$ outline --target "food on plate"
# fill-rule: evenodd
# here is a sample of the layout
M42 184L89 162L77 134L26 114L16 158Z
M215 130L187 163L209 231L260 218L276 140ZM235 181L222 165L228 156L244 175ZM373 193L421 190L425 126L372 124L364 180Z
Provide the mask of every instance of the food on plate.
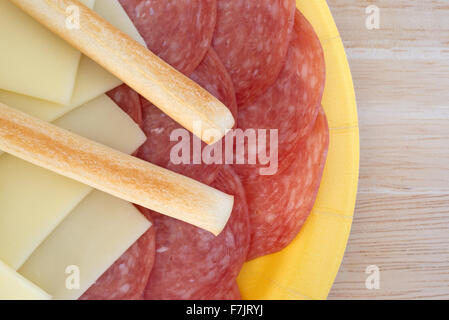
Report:
M289 45L290 34L292 29L295 4L295 0L262 0L254 1L236 0L232 1L226 0L217 0L218 8L217 25L212 42L214 48L228 70L234 83L239 106L244 106L252 102L259 96L276 80L283 66Z
M13 250L0 243L0 279L6 278L11 285L11 295L41 299L122 300L161 299L238 300L242 297L236 280L244 262L284 249L297 235L314 206L326 161L329 142L329 128L321 103L325 80L324 53L314 29L291 0L83 0L83 6L75 0L0 0L4 14L21 20L20 34L37 34L31 27L38 28L56 56L64 58L61 71L50 73L42 91L35 75L40 69L21 70L21 78L30 75L32 81L6 86L0 76L0 149L12 154L0 154L0 175L16 182L10 184L0 183L0 189L9 198L0 203L0 220L11 224L0 237L4 242L23 238ZM80 5L81 29L69 32L65 29L64 9L71 4ZM35 42L8 49L8 54L37 49ZM33 205L40 223L29 223L25 218ZM24 58L52 66L50 58L39 55ZM62 38L57 38L17 8L23 9ZM264 157L275 155L274 171L268 172ZM188 156L186 163L173 161L186 151ZM243 147L238 145L237 133L243 133ZM0 299L7 291L0 281ZM6 19L5 28L14 25L13 19ZM12 38L0 32L0 42ZM255 142L249 138L251 132L257 132ZM198 130L194 123L199 121L203 127ZM71 178L60 177L46 168ZM58 195L58 202L51 199L51 194ZM39 185L47 186L48 190L39 190ZM15 200L25 198L23 206ZM250 158L257 159L256 163L247 163ZM207 129L219 129L211 135ZM64 39L82 52L66 44Z
M278 165L277 172L279 173L289 166L293 157L289 157L298 144L299 140L310 132L316 119L324 88L325 72L324 58L320 43L313 29L309 23L298 10L295 15L295 22L286 62L281 73L274 84L254 102L244 108L240 108L238 116L238 126L244 130L253 128L262 129L278 129L278 144L274 144L275 150L270 149L270 137L266 137L265 149L252 151L264 154L278 154ZM244 181L250 182L260 176L260 169L266 165L259 162L254 165L243 165L237 167L237 171ZM236 155L242 157L246 155ZM248 153L247 157L252 156Z
M51 299L51 296L45 292L40 288L24 277L18 273L4 262L0 261L0 300L46 300Z
M0 259L15 269L19 269L42 242L61 221L72 215L75 207L91 192L91 188L68 178L59 175L7 154L2 154L0 158L0 210L2 222L0 226ZM129 154L135 151L145 140L145 135L135 123L116 105L105 95L101 96L58 119L53 123L60 127L109 146L122 152ZM130 223L123 228L123 232L129 232L124 239L136 232ZM109 224L116 224L117 218L108 221ZM129 215L135 217L135 211ZM105 209L109 204L102 204ZM120 127L120 134L116 131ZM103 237L106 242L108 237ZM135 241L134 237L129 241Z
M53 230L32 253L28 259L16 270L21 274L57 299L70 300L77 299L101 278L103 273L111 267L117 260L121 261L124 256L130 262L124 265L123 271L130 266L128 270L132 272L138 270L144 271L147 264L147 255L151 259L154 248L149 241L149 247L143 248L133 244L146 233L151 237L152 223L140 214L136 207L128 202L99 191L93 190L82 200L62 222L58 225ZM128 282L122 288L121 294L126 293L127 285L137 285L140 277L145 277L145 274L139 274L139 278L135 278L130 275L120 280ZM128 254L127 249L133 255L138 248L141 254L139 266L132 265L132 257ZM121 292L115 292L114 296L118 296ZM108 292L103 290L103 295ZM99 293L95 288L94 292Z
M206 143L212 143L220 139L234 124L233 116L224 105L194 82L177 71L129 36L117 29L89 8L76 0L55 1L50 3L44 0L10 0L53 32L80 50L90 58L125 82L143 96L157 105L163 111L192 132L194 123L201 122L202 126L199 136L203 140L203 132L212 129L220 132L221 136L210 136ZM79 15L83 17L79 21L80 25L76 32L67 32L66 15L66 8L73 5L78 7Z
M281 250L293 240L311 211L317 195L326 158L328 145L328 134L327 123L323 110L319 114L322 94L324 89L325 71L324 58L320 43L311 25L298 10L295 15L294 29L286 63L278 79L255 103L239 110L238 125L244 129L251 128L273 128L279 130L278 158L279 164L277 174L270 176L260 175L261 164L236 166L236 170L243 181L248 197L252 234L252 241L248 259L252 259ZM274 152L268 148L263 153ZM266 146L270 145L267 141Z
M235 194L235 205L230 219L224 231L217 237L206 231L188 224L154 213L153 218L156 231L156 254L155 265L151 273L144 296L145 299L161 299L165 300L184 299L196 299L203 300L225 295L232 291L237 277L241 268L246 260L250 238L248 214L245 192L238 177L230 166L226 166L220 172L216 179L211 185L221 191Z
M138 238L150 225L130 203L108 196L99 196L89 187L3 153L0 157L0 217L3 222L0 226L0 259L12 269L10 273L0 269L1 276L6 275L7 279L16 284L17 292L4 281L0 281L0 292L11 298L19 298L13 293L22 294L22 298L29 297L33 287L25 283L30 280L56 299L76 299L110 267ZM15 57L20 57L35 66L51 64L53 68L47 68L36 77L34 69L27 68L21 70L24 81L16 83L18 87L15 93L1 89L0 101L47 121L54 121L56 125L125 153L132 153L143 143L145 136L135 123L103 93L119 85L120 81L85 56L81 57L78 72L74 76L73 96L68 106L19 94L31 84L38 92L59 90L58 86L53 87L45 79L57 82L58 75L51 71L60 67L66 77L72 77L72 72L59 63L65 60L56 55L41 52L55 53L55 47L64 47L66 43L43 28L27 15L17 15L21 10L7 0L0 0L3 30L10 30L8 34L0 33L2 52ZM79 290L66 291L65 280L71 275L65 273L67 266L74 264L83 271ZM111 13L115 13L113 23L124 30L133 30L134 26L120 5L107 7ZM28 41L28 37L18 39L23 47L9 40L9 34L16 33L29 35L31 39L40 33L39 41ZM94 1L89 0L85 2L93 6ZM98 5L105 0L96 0ZM42 294L41 298L50 297Z
M241 300L241 295L240 290L237 283L234 283L231 290L226 293L216 295L211 299L216 300Z
M196 69L203 59L209 49L216 23L216 0L173 0L169 1L151 0L144 1L140 0L119 0L123 6L147 44L149 49L175 68L181 72L188 76Z
M217 235L222 231L228 220L233 207L233 197L218 191L196 181L117 151L111 148L94 142L56 126L30 116L0 103L0 148L8 153L37 165L128 201L193 224L203 228Z
M72 89L77 72L79 59L81 55L79 51L62 41L51 32L34 20L9 0L0 0L0 37L3 43L0 52L0 68L4 72L0 72L0 86L3 90L15 92L23 95L30 96L64 105L70 102L72 94ZM93 0L83 0L84 3L92 8ZM30 52L30 48L35 49ZM48 59L49 55L53 59Z
M142 296L155 261L155 250L156 240L154 226L147 231L95 282L80 298L80 300L139 300ZM147 215L147 219L152 220Z
M108 92L107 95L134 120L134 122L140 126L142 126L143 119L142 112L142 107L141 102L140 95L138 94L128 86L124 84Z
M202 182L209 184L215 179L217 173L221 166L214 164L207 164L202 162L201 164L184 163L174 164L170 159L171 149L180 142L176 141L171 141L170 137L174 130L183 128L153 105L148 100L143 99L142 107L143 109L143 120L142 129L145 133L148 139L138 151L137 156L145 160L163 167L190 177ZM196 82L210 92L227 106L237 119L237 105L235 99L235 94L231 79L214 50L210 49L208 53L191 77ZM201 144L202 151L206 145L190 133L188 142ZM193 150L190 155L190 159L193 160Z
M268 179L262 176L260 178L244 184L247 195L250 215L251 237L251 244L248 259L252 259L281 250L291 242L298 233L312 209L316 199L326 159L329 140L329 132L324 112L321 108L313 130L299 142L294 152L295 156L290 165L286 170Z

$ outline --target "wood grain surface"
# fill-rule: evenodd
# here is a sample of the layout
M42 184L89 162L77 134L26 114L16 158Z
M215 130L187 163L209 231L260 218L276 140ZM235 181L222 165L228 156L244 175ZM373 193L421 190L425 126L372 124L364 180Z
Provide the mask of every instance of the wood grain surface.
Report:
M375 1L359 0L328 0L346 49L354 80L358 104L361 140L360 185L353 227L344 260L328 299L449 299L449 0L379 0ZM367 16L365 10L370 5L376 5L380 11L380 30L367 30L365 23ZM364 284L368 276L365 272L368 265L376 265L380 271L380 288L368 290Z

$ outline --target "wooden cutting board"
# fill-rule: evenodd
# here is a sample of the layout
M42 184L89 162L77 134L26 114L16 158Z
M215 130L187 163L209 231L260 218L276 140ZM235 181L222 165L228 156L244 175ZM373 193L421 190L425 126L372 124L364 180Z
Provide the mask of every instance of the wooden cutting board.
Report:
M420 1L402 0L327 0L344 42L353 74L358 105L361 141L360 182L358 198L353 227L344 260L330 295L329 299L396 299L449 298L449 2L445 0ZM379 29L369 30L366 25L366 8L373 4L378 7L380 20ZM366 280L373 273L365 273L368 265L379 269L379 288L367 289Z

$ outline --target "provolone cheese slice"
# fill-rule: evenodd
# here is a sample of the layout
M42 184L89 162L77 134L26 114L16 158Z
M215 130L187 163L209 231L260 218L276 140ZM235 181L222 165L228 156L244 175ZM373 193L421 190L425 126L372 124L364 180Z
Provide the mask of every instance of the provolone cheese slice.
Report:
M23 275L51 294L56 299L77 299L152 225L145 219L133 205L129 203L99 191L93 191L51 234L31 256L19 271Z
M66 107L50 102L22 95L7 91L0 90L0 102L5 104L13 108L15 108L40 119L49 122L51 122L60 117L76 107L70 106L66 106Z
M80 58L80 52L52 33L8 0L0 0L0 88L6 90L55 102L61 104L68 104L72 96ZM82 0L85 4L91 7L94 5L94 0Z
M0 102L15 108L46 121L51 122L83 104L116 87L123 83L117 78L86 56L82 55L80 61L72 97L70 103L63 105L11 92L12 91L1 90L1 79L0 82ZM144 41L120 4L117 0L96 0L94 10L115 26L132 37L141 44L145 45ZM0 0L0 11L2 3L6 0ZM39 84L40 87L44 88L46 84ZM2 62L0 60L0 72ZM59 90L56 86L54 90ZM0 20L0 27L2 22ZM2 54L0 51L0 58Z
M146 47L146 43L121 5L118 0L96 0L94 7L95 11L106 20L141 44Z
M102 67L88 57L83 55L80 62L74 92L70 104L65 106L60 106L64 114L82 104L87 102L96 97L122 84L123 82L107 71Z
M124 153L131 154L139 148L146 140L146 136L135 122L106 95L102 95L97 98L74 110L52 123L58 126L67 129L82 136L111 147Z
M0 156L0 258L14 269L18 269L45 238L75 207L91 190L89 187L48 171L7 154Z
M7 154L0 156L0 259L15 269L19 268L36 248L48 235L75 207L92 189L84 185L36 166ZM59 125L71 131L105 144L120 151L130 153L134 152L145 139L144 134L131 118L126 114L107 97L103 95L58 120Z
M11 268L1 261L0 262L0 300L46 300L51 299L51 296L38 287Z

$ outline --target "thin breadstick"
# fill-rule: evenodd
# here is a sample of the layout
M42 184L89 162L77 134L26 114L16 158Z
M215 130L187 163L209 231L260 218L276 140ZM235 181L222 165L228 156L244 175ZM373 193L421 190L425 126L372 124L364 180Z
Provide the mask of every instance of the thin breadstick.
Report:
M224 193L191 179L94 142L48 123L37 119L0 103L0 149L22 159L120 198L158 212L189 223L209 231L216 235L222 231L228 220L232 210L234 198Z
M127 84L188 130L197 135L207 143L211 144L222 138L234 125L234 118L226 106L200 86L170 66L146 48L110 24L89 8L76 0L10 0L46 27L88 56ZM67 28L67 22L74 10L66 10L74 6L79 7L80 21L79 28ZM204 135L205 131L213 129L217 134L208 134ZM201 132L194 132L194 125L197 129L200 123Z

